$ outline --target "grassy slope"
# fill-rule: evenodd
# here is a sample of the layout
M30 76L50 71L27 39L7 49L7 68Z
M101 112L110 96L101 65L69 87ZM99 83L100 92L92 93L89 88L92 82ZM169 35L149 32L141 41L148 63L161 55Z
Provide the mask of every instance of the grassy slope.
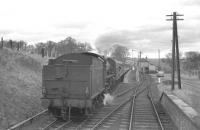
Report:
M8 49L2 49L4 50L0 50L0 129L7 128L7 127L27 118L28 117L36 113L42 109L40 104L41 92L41 75L43 60L41 57L23 53L22 52L12 51Z

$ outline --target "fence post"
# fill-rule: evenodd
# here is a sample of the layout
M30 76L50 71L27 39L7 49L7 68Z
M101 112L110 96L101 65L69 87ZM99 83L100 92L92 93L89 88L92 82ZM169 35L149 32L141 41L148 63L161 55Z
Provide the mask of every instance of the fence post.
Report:
M44 57L44 49L43 47L41 51L42 57L43 59Z
M3 50L3 37L1 37L1 47Z
M22 42L18 42L17 45L17 49L19 52L20 48L20 43Z
M12 49L13 48L13 44L11 39L9 42L10 42L10 48Z

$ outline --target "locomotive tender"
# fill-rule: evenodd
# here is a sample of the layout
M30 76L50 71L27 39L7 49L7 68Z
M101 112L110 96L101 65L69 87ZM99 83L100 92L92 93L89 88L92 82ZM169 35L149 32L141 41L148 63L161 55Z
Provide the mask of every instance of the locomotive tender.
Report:
M113 59L109 58L105 59L105 58L97 54L86 52L84 53L72 53L63 55L55 59L50 59L48 65L43 66L42 77L42 86L43 100L48 101L48 107L49 111L57 117L62 117L65 121L68 115L70 119L70 114L71 108L78 108L85 111L87 113L93 109L95 105L103 101L103 93L115 86L116 82L120 78L120 74L122 75L124 71L123 66L117 65Z

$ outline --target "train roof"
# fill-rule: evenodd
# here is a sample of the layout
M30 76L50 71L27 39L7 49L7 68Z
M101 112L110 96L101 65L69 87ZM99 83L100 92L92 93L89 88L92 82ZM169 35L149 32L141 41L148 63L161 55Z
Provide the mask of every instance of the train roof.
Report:
M93 53L87 52L83 52L81 53L71 53L65 54L60 56L55 59L50 59L49 61L49 65L55 64L59 64L63 62L68 62L73 63L75 64L79 62L79 63L86 64L90 64L91 62L92 61L88 59L95 58L104 63L106 62L106 60L103 56Z
M89 55L94 57L99 58L102 60L104 61L102 62L105 62L105 58L102 56L95 53L87 52L82 52L82 54L84 54Z

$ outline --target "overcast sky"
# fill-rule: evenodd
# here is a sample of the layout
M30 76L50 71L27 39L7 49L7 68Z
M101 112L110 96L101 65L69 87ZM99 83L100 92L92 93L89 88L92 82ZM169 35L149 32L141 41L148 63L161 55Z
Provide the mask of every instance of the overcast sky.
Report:
M143 56L153 57L157 57L157 52L160 48L162 57L171 50L172 28L172 22L166 21L167 17L164 15L171 14L174 10L180 14L184 14L184 21L178 21L178 28L180 47L180 51L198 51L200 47L200 0L125 0L0 0L1 5L0 8L0 35L5 39L24 40L31 44L33 44L41 41L45 42L48 40L59 41L69 36L71 36L79 41L91 43L93 47L107 48L114 44L121 44L131 49L143 51Z

